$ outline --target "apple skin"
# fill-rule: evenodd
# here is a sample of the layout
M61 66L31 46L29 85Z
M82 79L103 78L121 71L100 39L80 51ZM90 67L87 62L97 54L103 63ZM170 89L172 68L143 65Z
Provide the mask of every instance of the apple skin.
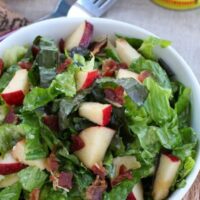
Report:
M106 126L108 124L109 124L111 118L112 106L109 104L103 104L95 102L85 102L81 104L79 108L79 115L86 118L91 121L99 125Z
M0 159L0 174L2 175L6 175L10 174L15 173L26 167L27 166L19 162L14 159L10 152L8 152L8 153L4 155L4 157Z
M25 69L21 69L17 71L14 76L11 80L7 86L3 91L1 94L1 95L5 102L9 105L14 105L18 106L22 104L23 102L24 97L27 93L29 90L28 73L29 72Z
M99 71L97 70L90 70L92 71L88 71L84 72L84 71L77 72L76 76L76 80L77 88L78 91L81 90L85 89L91 86L95 80L99 77Z
M141 57L141 55L128 43L125 39L119 38L116 41L116 52L117 52L119 57L121 61L125 63L129 66L133 61Z
M33 166L35 166L41 169L42 170L44 170L47 166L47 159L43 158L45 159L30 160L26 160L25 157L25 140L22 140L20 141L13 147L12 152L12 156L17 160L22 163L26 165Z
M93 25L87 21L85 21L79 25L76 29L65 41L65 49L70 50L75 47L81 46L82 47L87 48L89 45L92 39L93 33Z
M152 192L153 198L155 200L161 200L165 199L168 195L171 185L172 185L175 178L179 169L181 163L180 159L175 156L172 155L167 153L168 154L163 153L161 156L159 165L157 171L154 183L153 190L153 194Z
M18 173L14 173L9 175L4 176L2 180L0 180L0 188L4 188L12 185L18 181L19 179L18 175L16 174Z
M91 127L84 130L79 134L79 136L83 141L85 145L84 146L84 147L79 150L74 152L74 153L83 163L87 168L92 169L93 166L96 165L96 164L101 166L103 160L106 152L115 133L115 130L112 130L112 129L100 126L93 126L95 127Z
M5 94L2 93L1 95L5 102L9 105L14 105L18 106L22 104L24 97L24 93L20 90L17 91L9 93L5 93Z

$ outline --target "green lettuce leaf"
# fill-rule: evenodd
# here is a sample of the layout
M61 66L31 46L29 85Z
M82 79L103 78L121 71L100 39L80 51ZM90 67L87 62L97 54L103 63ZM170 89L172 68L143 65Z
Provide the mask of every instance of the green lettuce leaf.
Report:
M43 186L48 175L43 171L36 167L28 167L22 170L18 173L19 179L20 182L24 190L31 192L33 189L38 188L40 189Z
M19 200L21 191L22 188L20 183L18 182L14 184L10 186L9 186L4 189L0 191L0 199L3 200Z
M6 68L12 66L10 65L16 64L19 60L23 58L23 57L27 51L27 50L28 49L23 46L16 46L9 48L4 51L3 57L4 65Z
M156 60L156 55L155 57L154 51L153 51L156 46L160 46L161 48L165 48L169 46L170 44L171 46L171 42L167 40L160 39L155 37L149 36L151 37L149 37L143 41L142 45L140 46L139 51L145 58L153 60Z
M41 135L42 130L40 127L40 123L36 114L34 113L24 113L22 116L22 122L20 125L21 127L24 131L26 139L25 150L26 159L29 160L34 160L46 157L48 153L46 149L44 144L42 144L41 139Z
M24 134L22 129L19 126L10 124L4 124L0 126L0 154L3 155L14 146L17 142L17 141L21 139Z
M52 187L53 186L46 186L42 188L40 195L40 200L56 200L54 199L59 200L67 200L68 198L67 192L66 192L63 190L59 189L55 191Z
M9 107L5 104L1 105L0 106L0 124L2 124L3 123L6 116L9 110Z
M35 87L25 96L23 110L28 111L32 111L47 104L47 103L51 101L58 95L57 93L53 93L49 88L43 88Z
M171 89L171 84L166 72L165 71L158 63L150 60L145 59L142 57L138 59L131 64L130 67L132 70L138 73L142 72L142 71L146 70L152 73L153 78L163 87L166 88Z
M149 93L144 105L145 108L147 112L157 125L161 125L161 126L168 122L172 122L170 121L176 120L177 117L175 111L170 107L170 103L169 100L172 94L172 92L171 90L160 87L152 78L147 78L144 83L147 88L149 91Z
M0 92L2 92L8 84L15 74L15 73L19 68L19 66L17 65L13 65L9 67L3 74L0 78Z

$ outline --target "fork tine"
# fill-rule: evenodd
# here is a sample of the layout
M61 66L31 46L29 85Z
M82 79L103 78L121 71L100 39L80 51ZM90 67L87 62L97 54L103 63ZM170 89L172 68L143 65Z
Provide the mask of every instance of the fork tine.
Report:
M77 3L85 9L94 16L98 17L104 14L117 0L86 0L88 1L84 0L78 0Z
M96 5L94 6L100 7L108 0L98 0L94 3Z

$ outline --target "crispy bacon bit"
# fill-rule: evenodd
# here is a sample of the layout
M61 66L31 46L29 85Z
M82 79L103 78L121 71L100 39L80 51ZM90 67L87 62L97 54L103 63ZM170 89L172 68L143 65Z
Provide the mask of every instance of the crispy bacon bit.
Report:
M4 63L2 59L0 57L0 77L2 75L4 67Z
M130 192L129 195L128 195L126 200L136 200L136 198L134 194L132 193L134 192Z
M9 111L6 116L4 120L5 123L12 124L17 124L18 120L18 117L15 113L13 107L11 107L10 106Z
M106 190L107 186L105 179L101 180L103 179L101 179L97 176L95 180L92 184L92 185L87 188L86 195L87 200L102 200L103 198L103 192Z
M59 131L58 117L54 115L47 115L42 118L44 124L48 126L51 130L55 131Z
M39 200L40 193L40 189L38 188L34 189L29 195L29 200Z
M23 69L25 69L30 70L32 67L32 63L28 61L20 61L22 62L18 62L18 65Z
M59 47L60 52L63 53L64 53L65 49L65 42L63 38L61 38L58 45Z
M69 172L61 172L58 179L58 186L63 188L70 189L72 188L72 182L73 174Z
M82 140L80 136L76 135L72 135L74 136L71 136L72 144L71 148L72 152L77 151L83 148L85 145L84 141Z
M52 152L49 156L47 160L47 170L51 172L56 172L58 170L59 166L59 162L55 154Z
M150 72L145 70L146 71L142 71L138 76L138 80L143 83L143 82L147 77L151 76L151 73Z
M93 42L90 46L89 48L91 52L95 55L101 52L103 48L104 49L106 47L107 43L107 38L103 40L98 42Z
M68 59L64 59L66 60L58 66L56 70L56 73L59 74L63 72L67 69L70 64L72 64L72 61L69 57Z
M105 177L107 173L106 174L106 169L102 166L97 165L99 164L94 164L96 165L93 165L91 170L92 170L93 173L97 175L101 178L104 179L102 178L106 178Z
M128 69L128 65L125 63L119 63L117 64L118 68L119 69Z
M102 76L109 76L111 77L115 75L116 70L121 69L119 68L126 69L128 68L128 65L125 63L118 63L115 61L111 59L106 59L103 64L102 67Z
M33 57L35 58L39 52L40 50L40 48L35 45L33 45L31 49Z
M126 169L127 168L123 165L121 165L119 171L119 175L115 178L112 180L111 185L114 186L118 184L122 181L126 179L131 180L133 178L132 175L131 171Z
M124 97L123 99L124 95L124 88L121 86L119 86L115 88L108 88L104 89L105 98L109 100L120 104L121 106L124 102Z
M114 60L110 59L106 59L103 64L102 67L102 75L105 76L114 76L115 72L116 71L118 67L116 62Z

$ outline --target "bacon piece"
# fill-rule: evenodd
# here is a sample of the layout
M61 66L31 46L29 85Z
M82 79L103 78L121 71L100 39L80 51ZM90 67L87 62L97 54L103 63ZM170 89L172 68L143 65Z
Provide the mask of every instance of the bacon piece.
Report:
M72 182L73 174L70 172L62 172L59 174L58 183L58 187L69 189L73 188L72 187Z
M65 61L59 65L56 69L56 73L59 74L63 72L67 69L70 64L72 64L72 60L70 58L66 58L68 59L65 59Z
M34 189L33 190L29 195L29 200L39 200L40 193L40 189L38 188Z
M121 165L119 171L119 175L111 181L111 185L114 186L118 184L122 181L126 179L131 180L133 177L131 171L126 169L127 168L123 165Z
M6 116L4 120L5 123L12 124L17 124L18 120L18 117L15 113L13 107L11 107L10 106L9 111Z
M72 143L71 148L72 152L77 151L83 148L85 145L84 141L82 140L80 136L76 135L72 135L74 136L71 136Z
M114 76L115 72L116 71L118 67L116 62L114 60L110 59L106 59L103 63L102 68L102 75L105 76L112 76L110 77Z
M86 199L89 200L102 200L103 198L103 192L106 190L107 186L105 179L100 179L100 178L98 175L95 180L92 184L92 185L87 188L86 195Z
M47 159L47 170L51 172L56 172L58 170L59 166L59 162L55 154L52 152Z
M126 200L136 200L136 198L134 194L132 193L134 192L130 192L129 195L128 195Z
M98 42L93 42L90 46L89 48L90 50L93 54L94 55L95 55L101 52L103 48L104 49L106 47L107 43L107 38L103 40Z
M18 62L18 65L23 69L30 70L32 67L32 63L28 61L22 61Z
M60 52L63 53L65 52L65 42L63 38L62 37L59 41L59 44L58 44Z
M124 95L124 88L121 86L119 86L115 88L108 88L104 89L105 98L112 101L120 104L121 106L124 102L124 97L123 99Z
M47 115L43 117L42 120L44 124L48 126L51 130L55 131L59 131L59 127L58 118L56 115Z
M118 63L115 61L111 59L106 59L103 64L102 67L102 76L107 76L111 77L114 76L116 71L121 68L123 69L127 69L128 67L129 66L125 63Z
M0 58L0 77L3 73L4 65L3 59Z
M146 71L142 71L138 76L138 79L142 84L146 78L150 76L151 76L151 72L144 70Z
M93 165L91 169L93 173L97 175L101 178L103 179L103 177L104 179L107 173L106 170L103 166L98 166L100 165L96 164L94 165Z

